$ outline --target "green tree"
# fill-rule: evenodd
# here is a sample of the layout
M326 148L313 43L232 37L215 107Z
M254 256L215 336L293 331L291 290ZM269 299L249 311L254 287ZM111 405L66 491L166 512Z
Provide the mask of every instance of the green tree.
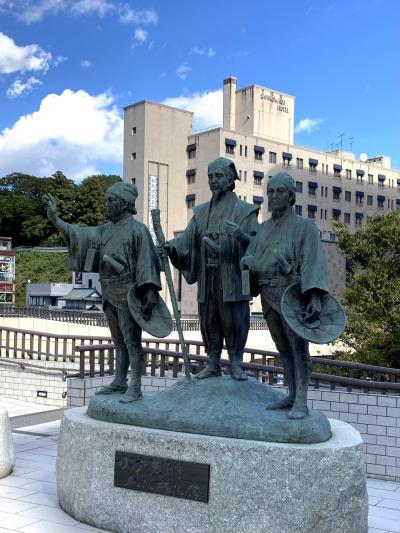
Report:
M344 292L344 303L347 315L348 325L341 340L347 350L342 350L337 354L344 358L370 364L374 364L399 368L400 362L400 213L392 212L385 215L373 217L355 233L351 233L343 223L334 221L334 228L339 240L339 248L344 254L352 266L350 281Z
M92 226L104 223L106 220L104 210L104 196L107 189L115 183L122 181L120 176L114 175L92 175L82 181L78 189L77 206L78 215L76 222L85 226Z
M16 256L16 305L19 307L25 307L25 293L28 280L33 283L71 283L71 274L67 266L67 253L59 252L55 252L19 251Z

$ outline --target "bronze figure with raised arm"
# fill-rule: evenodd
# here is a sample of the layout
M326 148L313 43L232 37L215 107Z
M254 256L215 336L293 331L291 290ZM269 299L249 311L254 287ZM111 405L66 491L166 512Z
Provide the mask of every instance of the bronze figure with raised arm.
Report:
M127 183L119 182L110 187L105 194L105 210L110 222L94 227L82 227L67 223L58 217L57 205L52 197L48 195L48 217L65 238L69 249L69 268L74 271L98 272L102 288L103 306L116 351L116 376L109 385L102 388L97 394L122 393L120 401L125 404L142 398L141 381L143 354L141 343L142 330L134 319L129 304L131 298L139 300L141 313L145 320L150 320L154 307L159 299L158 292L161 288L159 269L159 263L149 231L143 224L135 220L132 215L136 213L135 202L138 194L136 186ZM129 365L131 369L131 379L128 387L127 376Z

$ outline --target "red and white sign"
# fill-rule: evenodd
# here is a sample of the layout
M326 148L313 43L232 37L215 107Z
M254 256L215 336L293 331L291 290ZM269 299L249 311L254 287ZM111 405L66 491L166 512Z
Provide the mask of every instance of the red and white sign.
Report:
M13 284L11 283L0 283L0 293L12 293L13 291Z

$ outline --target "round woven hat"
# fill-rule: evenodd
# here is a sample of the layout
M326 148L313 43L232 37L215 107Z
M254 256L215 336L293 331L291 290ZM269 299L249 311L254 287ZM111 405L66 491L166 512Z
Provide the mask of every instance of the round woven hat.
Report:
M335 297L326 293L321 296L321 312L318 319L313 321L309 321L305 319L305 309L308 302L304 298L301 293L300 283L295 283L286 288L281 300L281 309L284 320L295 333L302 338L313 343L320 344L324 344L332 342L342 334L346 325L346 319L344 309Z
M129 289L128 296L128 303L131 314L136 323L146 332L153 336L161 338L168 336L171 332L173 328L173 324L171 315L165 303L157 292L157 300L156 304L152 310L151 316L147 321L141 312L141 302L136 293L136 286L134 285Z

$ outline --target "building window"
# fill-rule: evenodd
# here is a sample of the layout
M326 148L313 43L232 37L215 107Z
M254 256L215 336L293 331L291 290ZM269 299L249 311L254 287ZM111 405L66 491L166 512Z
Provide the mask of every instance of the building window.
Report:
M262 146L254 146L254 150L255 160L258 161L262 161L263 159L263 154L265 150Z
M226 138L225 140L226 154L229 155L234 155L235 145L236 147L236 142L234 139L230 139Z
M400 210L400 199L396 199L396 209L399 210Z
M344 213L344 223L346 224L350 224L351 220L351 216L350 213Z
M377 204L378 208L383 209L384 207L385 197L383 196L378 195L377 198Z
M136 160L136 152L132 152L134 153L131 153L131 160Z
M361 213L355 213L355 225L357 226L361 226L362 224L363 214Z
M244 149L245 147L244 153L244 157L247 157L247 145L245 145Z
M383 187L384 187L384 183L386 179L386 176L384 175L378 174L378 186Z
M254 180L254 185L257 186L262 186L263 183L264 173L259 171L255 171L253 172Z
M335 187L334 185L333 190L333 200L340 200L340 196L342 191L341 187Z
M356 191L356 204L359 205L363 205L363 201L364 193L361 191Z
M297 158L296 161L296 165L297 169L302 170L303 168L303 159L299 158Z
M244 181L246 184L247 180L247 171L244 171L243 173L244 177Z
M359 169L356 170L357 182L362 183L363 181L365 172L363 170Z
M195 202L196 196L195 194L190 194L186 196L186 200L187 208L189 209L195 206Z
M352 171L350 169L346 169L346 179L352 180L351 179L352 175Z
M325 173L328 174L328 164L326 164Z
M188 159L194 159L196 156L196 144L191 144L187 146Z
M351 201L351 191L345 191L345 201Z
M342 166L338 164L334 164L334 176L337 177L341 177Z
M334 220L338 220L340 219L341 211L340 209L332 209L332 216Z
M371 195L367 195L367 204L368 206L372 206L373 204L373 196Z
M302 206L300 205L295 205L295 213L300 216L302 216Z
M292 158L292 154L288 152L283 152L282 154L283 162L283 166L285 166L290 167L290 163Z
M325 165L326 164L322 163L322 173L326 172L325 171Z
M186 172L187 179L187 183L189 184L193 184L195 183L196 171L195 169L191 169Z
M136 183L136 178L131 178L131 182L134 186Z
M136 127L132 127L131 130L131 134L134 135L136 134Z
M242 151L243 146L241 144L240 146L240 156L242 156L242 155L243 149Z
M373 176L372 174L368 174L368 182L369 184L373 184Z
M303 191L303 183L298 181L296 181L296 192L298 193L302 193Z
M274 152L269 152L269 163L276 164L276 155L278 155Z
M317 159L309 158L309 172L312 173L316 173L317 171L318 160Z
M316 196L316 192L318 185L317 183L309 181L308 184L308 194L315 197Z
M308 218L311 219L315 219L315 214L317 210L317 206L313 205L308 205Z

